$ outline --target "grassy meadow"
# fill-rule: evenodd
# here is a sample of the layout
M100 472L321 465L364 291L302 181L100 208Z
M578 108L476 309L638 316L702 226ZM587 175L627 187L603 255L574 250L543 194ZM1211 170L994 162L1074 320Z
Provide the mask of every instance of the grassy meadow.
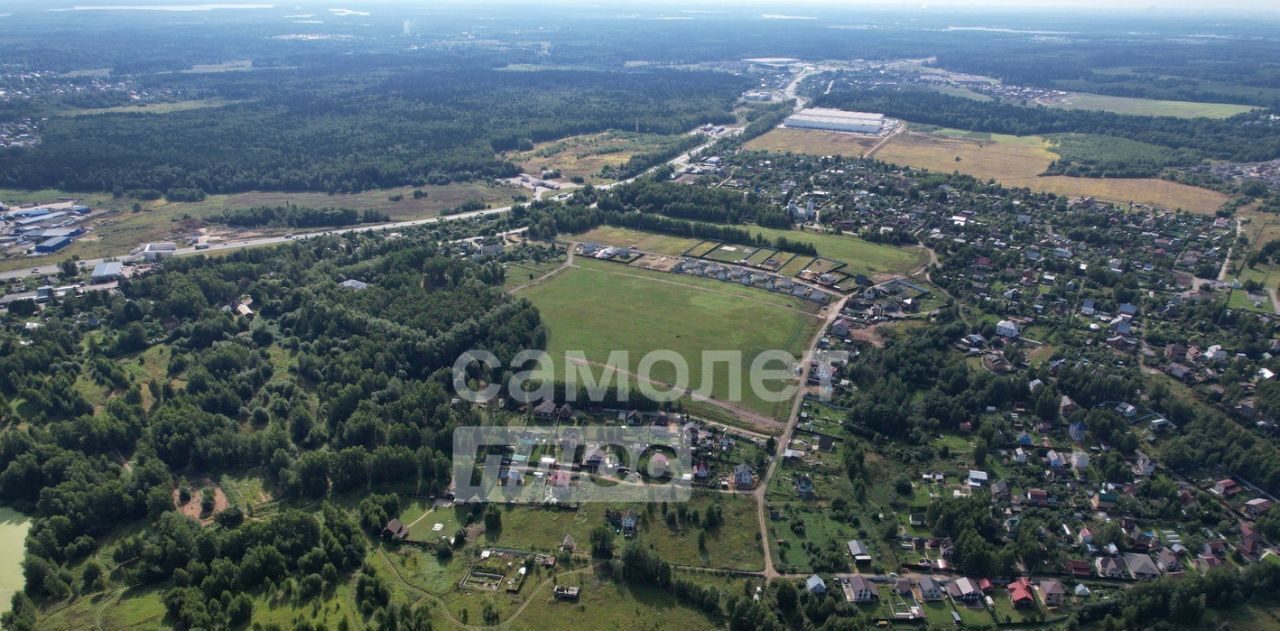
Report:
M1048 107L1064 109L1099 110L1122 114L1145 116L1163 116L1183 118L1205 117L1210 118L1225 118L1257 109L1253 106L1222 103L1211 103L1140 98L1082 93L1072 93L1062 99L1047 103Z
M767 402L752 393L747 377L751 359L765 350L783 349L799 357L821 322L815 315L777 302L787 297L730 283L692 284L682 277L624 267L620 264L583 260L575 267L519 294L536 304L549 331L548 350L557 363L557 376L563 377L564 351L581 351L593 362L605 362L612 351L630 351L633 371L643 356L650 351L668 349L682 355L689 365L688 383L692 390L702 386L702 352L712 350L740 350L745 362L738 376L742 381L742 406L763 415L779 417L785 414L786 404ZM713 398L723 401L730 395L727 371L719 365L710 391ZM664 383L674 383L677 374L668 362L656 364L651 378Z
M22 563L25 551L25 537L31 525L30 518L7 507L1 507L0 512L0 613L8 611L13 594L23 589L24 585Z

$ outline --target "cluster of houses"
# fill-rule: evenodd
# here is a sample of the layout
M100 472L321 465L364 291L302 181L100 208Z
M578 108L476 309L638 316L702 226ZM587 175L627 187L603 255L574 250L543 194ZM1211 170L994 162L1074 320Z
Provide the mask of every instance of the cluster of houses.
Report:
M777 293L786 294L822 305L829 303L834 296L824 290L801 283L781 275L758 271L752 271L739 267L698 259L682 259L669 270L673 273L679 273L760 288Z
M895 609L894 617L900 620L924 619L924 615L920 608L911 604L937 602L949 600L959 607L981 607L985 604L991 607L995 598L1006 598L1015 609L1035 609L1041 606L1055 608L1068 604L1070 597L1087 598L1092 591L1082 583L1070 589L1060 580L1049 578L1033 579L1022 577L1006 584L1001 590L991 580L965 577L948 578L927 576L918 578L891 577L887 579L856 574L851 576L835 579L846 601L855 604L873 604L879 602L887 592L897 599L906 602L908 606L900 610ZM816 574L805 579L805 589L815 595L827 594L828 589L827 580Z

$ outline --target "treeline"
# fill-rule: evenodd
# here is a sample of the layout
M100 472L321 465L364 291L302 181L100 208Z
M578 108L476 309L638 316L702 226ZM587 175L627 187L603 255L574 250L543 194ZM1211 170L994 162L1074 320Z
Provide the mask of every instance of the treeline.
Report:
M369 209L362 212L347 208L319 208L301 207L292 204L284 206L263 206L225 211L209 218L211 222L224 224L235 227L250 228L267 226L280 227L307 228L356 225L362 223L381 223L390 221L390 216L386 213Z
M732 122L731 107L748 80L725 73L654 70L602 72L563 71L505 72L468 65L388 67L389 59L371 55L302 72L223 73L230 76L198 78L234 104L173 112L162 115L127 114L50 118L43 128L41 145L0 154L0 185L88 191L143 189L174 192L178 196L263 190L347 192L375 188L514 176L518 167L496 157L494 152L572 135L638 127L645 133L681 134L704 122Z
M674 218L705 222L734 224L753 223L765 227L790 228L793 222L784 209L774 206L754 193L744 194L733 190L696 186L686 186L660 182L653 179L642 179L614 189L597 201L601 209L617 211L630 210L658 214Z
M858 91L833 92L818 99L817 105L845 109L880 112L910 121L976 131L1020 135L1063 133L1076 133L1112 136L1191 153L1197 157L1246 162L1270 160L1280 157L1280 124L1270 120L1266 112L1245 113L1227 119L1159 117L1124 115L1101 111L1074 110L978 101L924 90L908 89L872 88Z
M1248 565L1242 569L1231 567L1216 568L1205 574L1188 573L1177 580L1143 582L1121 592L1113 599L1086 604L1071 616L1077 623L1100 624L1102 629L1161 628L1186 628L1210 624L1204 619L1208 610L1230 610L1249 604L1274 608L1280 588L1280 565L1265 562Z
M816 247L810 243L797 241L781 236L771 239L737 226L688 221L632 211L626 212L609 211L577 205L535 204L529 211L529 237L540 239L553 239L560 234L569 234L586 231L603 225L608 225L699 239L724 241L743 245L768 246L783 251L814 256L818 254Z

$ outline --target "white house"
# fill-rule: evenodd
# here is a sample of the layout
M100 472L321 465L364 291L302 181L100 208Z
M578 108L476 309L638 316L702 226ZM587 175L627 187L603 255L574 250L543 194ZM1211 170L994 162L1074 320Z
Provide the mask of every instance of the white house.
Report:
M1017 324L1007 320L1000 320L996 326L996 331L997 335L1008 338L1016 338L1019 334L1019 329Z

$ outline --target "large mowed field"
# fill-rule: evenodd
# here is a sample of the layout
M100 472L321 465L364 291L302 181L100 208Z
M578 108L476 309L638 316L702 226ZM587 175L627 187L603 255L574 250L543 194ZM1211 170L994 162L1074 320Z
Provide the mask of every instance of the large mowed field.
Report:
M1183 118L1205 117L1210 118L1225 118L1254 110L1255 106L1241 105L1225 103L1212 103L1151 99L1082 93L1072 93L1065 97L1046 103L1048 107L1064 109L1099 110L1122 114L1146 116L1165 116Z
M711 398L769 417L780 418L785 412L785 403L766 401L750 387L748 376L751 360L764 351L783 350L799 357L822 322L820 318L809 312L777 302L780 297L765 291L723 283L723 287L690 283L680 276L625 267L621 264L579 259L575 266L547 281L527 288L518 295L529 298L538 308L549 331L548 348L556 364L557 377L563 379L565 351L582 351L589 362L602 365L613 351L628 351L631 372L635 372L643 356L651 351L670 350L684 358L688 366L688 385L691 390L707 389ZM724 364L717 364L711 384L703 383L703 351L741 351L744 365L731 374ZM677 381L677 371L668 362L659 362L648 377L664 385ZM741 401L732 401L730 382L735 377L741 385ZM775 381L768 384L771 389L780 389L784 384Z
M1058 157L1052 151L1050 141L1038 136L1017 137L994 134L976 134L952 130L942 130L930 133L912 131L896 135L876 153L877 160L940 172L958 172L982 179L993 179L1006 186L1019 187L1066 196L1091 196L1101 200L1123 203L1134 202L1200 213L1214 213L1228 198L1215 191L1154 178L1113 178L1103 179L1040 175Z

